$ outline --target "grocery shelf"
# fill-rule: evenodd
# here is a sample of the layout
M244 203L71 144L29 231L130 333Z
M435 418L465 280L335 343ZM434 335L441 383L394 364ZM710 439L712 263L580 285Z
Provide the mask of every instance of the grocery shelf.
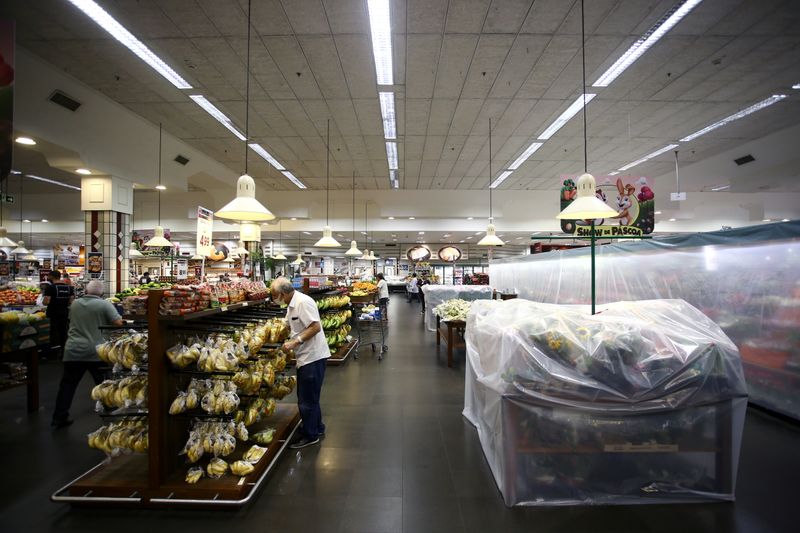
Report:
M358 346L358 339L352 339L351 341L341 346L337 352L331 355L327 360L327 365L337 366L345 363L349 357Z
M255 300L239 302L234 304L222 305L216 308L211 308L183 315L160 315L160 319L166 322L181 322L193 320L200 318L211 316L229 311L260 305L268 302L270 300L264 299L260 300Z

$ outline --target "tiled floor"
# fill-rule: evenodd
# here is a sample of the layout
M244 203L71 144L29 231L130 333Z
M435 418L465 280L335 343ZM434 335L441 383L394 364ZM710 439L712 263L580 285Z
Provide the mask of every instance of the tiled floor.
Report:
M460 416L463 403L463 356L458 358L459 368L447 369L444 352L437 355L434 335L423 330L419 306L394 295L391 304L390 352L380 363L367 348L359 360L328 369L323 394L323 406L328 435L322 446L287 455L251 507L235 512L128 510L82 510L48 502L52 490L79 474L102 458L85 444L85 435L99 424L88 399L89 379L87 375L75 403L76 424L53 433L48 426L60 368L54 363L43 368L42 391L43 411L31 416L25 415L23 389L0 392L0 460L3 476L0 486L0 532L88 531L211 531L318 532L518 532L712 532L763 533L797 531L796 507L800 493L800 430L752 411L748 412L735 504L543 509L505 508L484 459L474 429Z

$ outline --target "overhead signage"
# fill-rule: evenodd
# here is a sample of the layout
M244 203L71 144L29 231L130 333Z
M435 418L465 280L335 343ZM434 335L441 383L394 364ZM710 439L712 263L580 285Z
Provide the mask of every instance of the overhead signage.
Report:
M445 262L455 262L459 260L462 256L462 252L458 247L452 246L446 246L439 249L438 254L439 259Z
M652 233L654 228L655 216L654 194L647 177L634 177L616 178L608 176L597 178L596 196L617 212L615 217L594 220L596 236L639 236ZM590 237L592 220L561 220L561 229L566 233L582 237ZM571 176L563 176L560 194L560 210L566 208L577 197L576 178ZM600 232L598 227L606 228Z
M212 242L213 234L213 211L200 206L198 206L197 213L197 235L196 242L197 254L203 256L208 257L214 249Z
M103 273L103 254L100 252L87 252L86 270L90 278L95 279L100 278Z
M411 261L416 262L425 261L429 260L432 256L431 250L427 247L422 245L418 245L408 249L406 253L406 257Z

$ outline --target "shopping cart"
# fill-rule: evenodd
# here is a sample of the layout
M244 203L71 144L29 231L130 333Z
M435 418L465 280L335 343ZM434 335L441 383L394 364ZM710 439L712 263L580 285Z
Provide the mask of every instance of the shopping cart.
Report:
M386 327L388 322L385 317L381 314L381 310L373 305L369 306L364 304L354 304L354 311L353 315L357 332L358 333L359 345L354 356L357 359L362 346L370 345L374 354L377 345L377 358L382 361L383 354L389 350L386 344Z

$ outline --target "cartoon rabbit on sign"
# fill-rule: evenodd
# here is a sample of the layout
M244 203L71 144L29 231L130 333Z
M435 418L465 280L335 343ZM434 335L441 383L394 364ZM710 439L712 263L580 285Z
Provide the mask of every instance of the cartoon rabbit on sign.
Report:
M631 193L632 195L636 189L629 185L628 185L627 189L619 178L616 181L616 186L618 190L617 201L620 211L616 218L620 219L620 225L629 225L632 221L632 217L628 210L632 207Z

